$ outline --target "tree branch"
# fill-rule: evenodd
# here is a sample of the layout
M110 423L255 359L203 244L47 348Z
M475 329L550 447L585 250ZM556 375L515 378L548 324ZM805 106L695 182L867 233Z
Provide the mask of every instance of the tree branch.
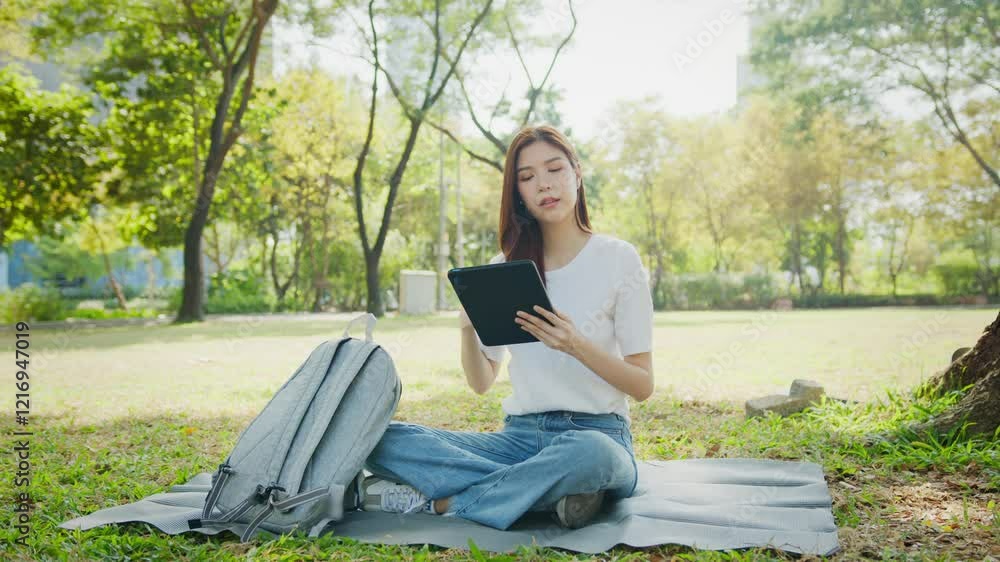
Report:
M446 135L467 154L474 159L492 167L502 174L503 171L502 165L499 162L492 160L473 151L464 145L451 131L427 118L425 122L430 126Z
M449 70L442 80L436 92L429 99L425 99L420 110L423 112L430 108L436 101L443 91L452 74L455 72L455 68L469 42L474 34L477 28L483 20L491 8L493 0L487 0L483 9L473 22L461 45L455 58L455 62L451 64ZM438 53L434 55L437 57Z
M381 65L379 63L377 41L377 34L374 22L374 0L370 0L368 8L369 20L373 40L371 47L375 64L373 68L371 104L369 110L369 120L364 143L358 157L353 176L355 211L359 226L359 232L365 257L371 252L366 230L362 201L363 197L363 171L366 159L372 143L377 104L377 80Z
M425 86L425 99L429 96L440 58L437 54L441 52L440 18L441 4L440 0L435 0L435 7L433 32L435 44L434 52L435 54L432 63L432 67L427 79Z
M192 0L183 0L183 2L194 30L199 42L206 54L217 69L222 69L223 66L218 54L212 46L205 32L203 23L205 19L197 17L192 4Z

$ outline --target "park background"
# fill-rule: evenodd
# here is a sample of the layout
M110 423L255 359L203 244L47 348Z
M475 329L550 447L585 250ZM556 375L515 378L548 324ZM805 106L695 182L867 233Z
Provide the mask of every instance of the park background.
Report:
M949 365L955 348L974 346L1000 303L998 74L1000 9L992 2L883 2L859 5L828 1L708 2L406 2L20 0L0 10L0 310L5 324L32 323L44 434L38 479L45 531L32 552L37 559L67 552L82 559L144 550L172 558L222 552L238 558L241 547L213 539L175 540L113 528L67 538L50 527L69 516L138 499L217 464L240 431L314 346L365 310L380 318L375 337L391 351L405 380L399 418L455 429L496 430L506 379L488 396L475 396L465 385L458 356L457 301L442 277L448 268L480 264L496 254L500 183L506 144L521 125L548 122L564 131L579 150L593 228L633 242L649 272L654 307L655 396L633 406L637 453L644 458L743 456L813 460L826 469L844 545L851 558L981 559L997 553L999 477L996 436L969 437L960 426L931 439L905 433L902 441L865 446L861 436L927 420L964 400L962 388L935 398L909 392ZM817 379L835 399L795 417L744 420L743 400L786 389L793 378ZM437 272L436 312L415 316L395 314L400 275L405 269ZM337 543L326 554L420 558L419 551ZM781 553L752 551L732 559L770 558ZM651 549L636 556L673 555L684 550Z
M212 140L220 73L199 43L140 17L144 8L106 1L87 20L73 20L73 2L32 37L9 10L3 73L6 112L0 273L7 313L39 320L178 312L184 280L185 236L198 236L204 312L384 310L387 289L398 297L400 270L435 270L441 280L437 308L450 309L457 304L443 274L448 268L483 263L496 253L500 175L506 142L521 124L548 121L568 133L581 152L588 203L595 228L635 243L649 269L656 310L769 307L782 296L801 306L994 303L1000 299L1000 253L998 208L995 69L970 45L954 47L953 68L937 68L935 48L946 41L916 28L880 56L859 47L841 54L843 40L897 16L874 9L856 29L779 29L802 46L767 26L781 10L803 10L794 2L752 12L744 2L635 4L635 12L587 1L570 12L568 3L511 3L475 30L455 72L444 78L451 53L439 58L434 88L423 88L432 66L431 3L388 11L372 135L367 139L374 62L358 29L365 30L364 11L305 12L307 5L285 4L261 36L252 95L223 162L199 234L192 215L211 155L226 139ZM242 92L234 88L225 126L234 126ZM42 3L24 3L22 19L45 13ZM462 38L457 27L447 35L456 51ZM468 25L473 12L446 25ZM677 18L656 36L657 24Z

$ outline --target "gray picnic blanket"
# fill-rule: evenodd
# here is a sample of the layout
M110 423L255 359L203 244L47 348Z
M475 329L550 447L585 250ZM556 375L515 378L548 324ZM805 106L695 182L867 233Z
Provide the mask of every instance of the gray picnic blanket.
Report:
M639 460L639 480L632 496L609 504L591 524L575 530L562 528L547 513L529 512L505 531L460 518L417 513L411 514L353 511L346 513L343 520L329 523L322 531L368 543L395 544L429 544L468 550L470 538L481 551L512 552L520 545L541 545L591 554L603 552L619 544L641 547L665 544L677 544L712 550L768 547L789 552L829 555L839 551L837 530L831 508L831 499L821 467L813 463L768 460L719 458L663 461ZM84 530L111 523L146 522L171 535L190 531L214 535L218 530L199 528L189 530L187 520L199 518L211 481L211 473L203 472L184 483L130 504L110 507L61 523L60 528Z

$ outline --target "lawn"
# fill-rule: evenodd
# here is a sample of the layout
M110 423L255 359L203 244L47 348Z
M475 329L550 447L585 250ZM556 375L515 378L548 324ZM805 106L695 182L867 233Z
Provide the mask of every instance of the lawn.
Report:
M952 560L1000 556L1000 462L997 442L964 441L958 436L862 446L855 437L868 431L889 428L945 407L954 396L932 403L913 403L904 392L945 365L955 348L972 345L997 312L988 308L879 308L812 311L664 312L655 315L654 352L657 391L647 402L631 403L636 452L639 458L752 457L807 460L823 464L835 503L835 513L846 558ZM0 550L0 556L31 559L240 559L251 553L258 559L477 559L463 550L369 545L329 535L316 542L291 538L240 545L234 536L165 535L143 525L112 526L76 533L54 528L63 520L104 507L135 501L217 467L244 427L320 341L340 336L351 314L214 317L202 324L31 330L32 488L34 502L30 550ZM404 385L397 419L454 429L492 431L502 426L500 400L511 391L504 373L489 394L477 397L465 384L458 353L460 338L455 313L420 317L380 318L374 336L393 356ZM744 399L784 391L795 377L820 381L831 396L859 403L832 402L803 415L744 421ZM643 549L618 547L600 558L621 560L646 559L749 560L783 558L781 553L761 550L719 554L673 546ZM580 558L564 551L525 548L516 558ZM4 520L13 520L12 478L4 478ZM0 332L4 354L13 359L13 332ZM14 532L6 525L0 531L8 545ZM8 434L15 428L7 416L3 430ZM360 325L351 334L364 337Z

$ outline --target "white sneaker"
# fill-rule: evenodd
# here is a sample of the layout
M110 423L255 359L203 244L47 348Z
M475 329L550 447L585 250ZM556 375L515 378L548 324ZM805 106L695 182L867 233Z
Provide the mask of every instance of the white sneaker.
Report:
M377 511L403 513L412 513L421 512L436 513L433 509L431 499L427 497L411 486L390 481L377 476L372 475L365 478L361 487L363 492L362 511Z

